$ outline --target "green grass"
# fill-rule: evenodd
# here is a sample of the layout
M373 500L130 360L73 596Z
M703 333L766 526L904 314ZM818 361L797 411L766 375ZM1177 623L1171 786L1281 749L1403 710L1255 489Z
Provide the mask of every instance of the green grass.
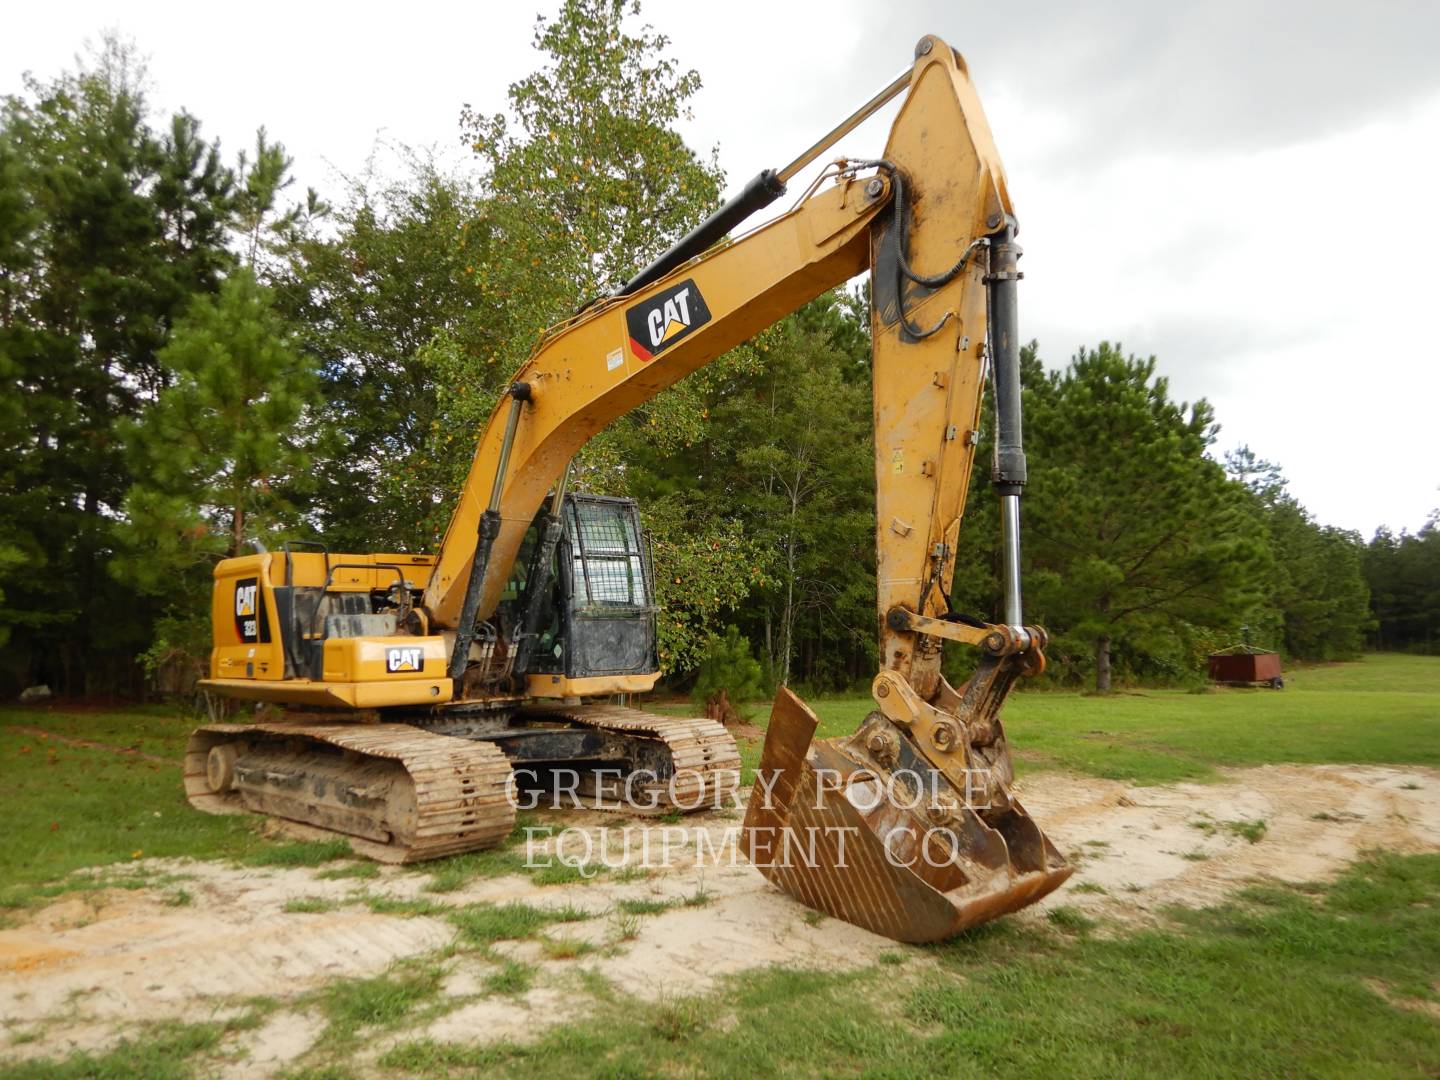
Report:
M703 880L697 886L694 892L682 900L683 907L704 907L716 899Z
M151 1025L138 1037L124 1040L111 1052L100 1054L77 1052L62 1060L53 1062L40 1060L4 1066L0 1074L9 1080L79 1080L83 1078L102 1078L118 1080L178 1080L192 1075L189 1059L215 1048L224 1033L222 1025L209 1023L185 1024L171 1022Z
M596 951L596 947L591 943L567 936L562 935L553 937L546 936L541 938L542 951L547 959L554 960L565 960L578 958Z
M1106 777L1148 783L1211 779L1217 767L1283 763L1354 763L1440 765L1440 658L1379 654L1354 663L1294 669L1285 690L1227 690L1205 695L1162 690L1103 696L1023 692L1012 697L1006 709L1007 729L1018 747L1021 769L1059 767Z
M425 887L429 891L439 893L456 891L476 880L516 874L521 875L532 873L532 868L527 867L524 848L527 828L535 825L535 814L522 811L517 814L514 827L504 843L497 848L454 856L431 864L419 864L416 869L430 873L430 878Z
M1212 836L1223 830L1234 836L1243 838L1252 844L1257 843L1264 838L1268 830L1267 824L1263 819L1249 820L1233 820L1219 821L1211 819L1207 814L1189 823L1191 827L1204 832L1206 836ZM1336 820L1328 816L1312 815L1312 819Z
M615 907L620 911L628 914L641 915L655 915L671 909L676 906L677 901L671 900L637 898L617 900Z
M445 970L436 964L404 966L393 971L367 978L339 980L326 987L319 998L319 1003L329 1022L327 1038L348 1037L363 1027L393 1025L438 993Z
M342 839L331 840L294 842L274 844L259 849L244 859L249 865L267 867L316 867L335 860L351 857L352 850L348 842Z
M1243 838L1252 844L1259 842L1266 835L1267 827L1265 820L1242 820L1225 822L1225 827L1235 835Z
M81 868L109 866L145 857L203 855L243 858L265 847L251 819L199 813L186 804L181 786L180 747L176 748L173 767L110 751L64 746L13 730L11 723L54 726L61 714L0 713L0 790L4 790L6 841L0 848L0 893L52 881ZM139 730L154 719L144 712L107 716ZM105 719L88 713L82 720Z
M650 1023L651 1030L662 1039L672 1043L690 1038L706 1027L707 1019L705 1005L694 997L663 997L651 1010Z
M541 886L579 883L593 881L599 871L599 867L583 865L577 862L566 862L554 861L531 873L531 880L536 884Z
M7 1080L184 1080L196 1074L195 1060L213 1054L227 1035L252 1030L261 1022L263 1012L250 1011L223 1022L187 1023L175 1020L147 1023L123 1039L112 1049L104 1053L76 1052L61 1060L0 1061L0 1076Z
M515 961L506 961L499 971L489 976L483 984L487 993L511 996L521 996L530 990L534 980L535 970L533 966Z
M65 705L42 705L29 707L0 707L0 727L22 726L39 729L68 738L90 741L121 751L133 751L172 762L178 771L189 735L201 722L171 706L132 706L116 709L105 707L76 707ZM56 746L63 754L65 747L57 742Z
M637 913L621 909L611 913L610 922L615 939L622 942L635 940L639 935L641 927L642 916Z
M446 914L459 931L462 939L472 945L485 946L497 941L529 938L549 924L580 921L590 918L588 913L569 906L554 908L540 908L517 902L499 905L479 904L451 910Z
M1067 933L1074 934L1086 934L1099 925L1097 921L1072 906L1058 906L1048 910L1045 916L1051 925Z
M520 854L503 850L491 850L458 855L438 862L432 867L425 867L430 873L430 878L425 887L427 891L438 893L452 892L462 889L475 879L525 873L524 860Z
M631 1075L636 1062L668 1075L1039 1077L1428 1076L1440 1071L1440 1024L1405 1003L1426 1001L1440 963L1440 855L1384 856L1361 862L1329 888L1253 890L1225 907L1174 914L1169 927L1130 933L1059 933L1005 919L926 950L889 951L876 968L846 973L775 969L734 979L706 998L664 999L652 1007L624 998L526 1045L449 1046L424 1040L399 1044L380 1060L384 1067L417 1076ZM926 954L931 964L905 966L904 959Z
M282 1080L354 1080L354 1073L347 1068L337 1065L326 1065L324 1066L313 1066L287 1071L282 1074Z
M1180 690L1145 690L1098 695L1053 691L1017 691L1007 702L1003 715L1021 772L1055 768L1144 784L1215 779L1217 767L1286 763L1414 764L1440 768L1440 658L1394 654L1371 654L1356 662L1298 667L1286 672L1286 689L1230 689L1199 695ZM868 694L818 698L809 702L819 718L818 738L850 735L875 706ZM747 781L759 760L762 740L739 740ZM661 712L693 715L690 707L671 706ZM763 708L756 722L763 727L769 720Z
M196 722L169 709L148 707L117 710L0 709L0 790L5 791L7 841L0 849L0 903L36 896L36 886L62 881L75 870L157 857L227 858L259 866L310 866L351 854L347 842L279 843L260 837L254 816L215 816L194 810L184 800L180 767L186 741ZM34 728L102 744L98 747L77 747L19 729Z
M487 1046L437 1042L428 1038L403 1043L389 1050L379 1058L379 1065L384 1068L428 1076L450 1076L453 1070L468 1074L473 1070L480 1070L508 1057L505 1049L495 1049Z
M325 878L373 878L380 873L375 863L356 861L347 841L284 842L261 837L256 816L217 816L193 810L184 800L180 767L189 733L198 722L165 708L143 707L106 710L0 709L0 790L5 791L7 843L0 846L0 907L21 905L73 888L94 888L92 882L65 879L72 871L156 857L226 858L261 867L312 867L348 860L321 873ZM523 839L522 820L505 848L465 855L423 866L434 892L453 891L478 878L525 872L523 855L513 848ZM80 748L18 729L31 727L102 745Z
M341 880L348 879L367 880L376 878L380 876L380 864L368 861L361 862L357 861L326 869L317 874L317 878L324 880Z
M446 905L427 899L401 899L369 893L357 895L356 899L365 904L372 913L386 915L401 915L409 917L442 915L453 909Z
M284 913L309 914L327 913L335 910L341 905L337 902L318 897L295 897L286 901L282 908Z

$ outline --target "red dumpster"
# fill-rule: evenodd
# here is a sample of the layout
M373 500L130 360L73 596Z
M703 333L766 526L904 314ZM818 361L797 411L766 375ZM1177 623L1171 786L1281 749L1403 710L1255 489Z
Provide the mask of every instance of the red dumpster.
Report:
M1211 680L1220 684L1237 685L1266 684L1276 689L1284 687L1279 653L1256 650L1245 646L1209 655L1209 675Z

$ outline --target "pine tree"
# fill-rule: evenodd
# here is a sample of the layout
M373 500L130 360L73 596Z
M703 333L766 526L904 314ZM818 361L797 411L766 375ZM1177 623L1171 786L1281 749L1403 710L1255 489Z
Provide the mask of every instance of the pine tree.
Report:
M1203 400L1191 405L1170 401L1167 380L1155 377L1155 359L1138 360L1103 342L1097 350L1081 350L1064 373L1052 373L1027 402L1027 433L1037 464L1027 494L1025 543L1033 570L1030 577L1034 614L1061 638L1090 643L1097 691L1111 688L1112 658L1118 648L1128 657L1182 656L1190 627L1230 627L1261 598L1271 565L1264 538L1246 511L1244 493L1205 452L1216 434L1212 409Z
M137 478L126 496L124 534L157 572L150 586L168 590L170 565L221 554L238 555L249 539L267 540L289 524L294 512L282 493L297 486L311 459L302 421L317 397L313 363L296 348L283 320L275 312L270 291L257 283L249 270L238 270L224 282L217 297L198 297L183 317L159 357L172 381L139 422L124 427Z
M1247 491L1255 520L1262 526L1275 566L1266 579L1267 597L1247 621L1261 632L1260 644L1276 643L1291 657L1315 660L1347 659L1356 655L1362 646L1364 633L1370 624L1368 591L1362 568L1362 543L1358 535L1318 524L1288 490L1280 465L1259 458L1248 446L1241 446L1225 455L1225 470Z
M1440 510L1436 510L1416 535L1403 531L1398 535L1387 529L1380 529L1363 552L1364 573L1372 596L1375 644L1382 649L1402 649L1430 654L1440 653Z
M19 630L4 661L15 682L44 681L63 693L134 687L132 656L148 638L150 612L125 582L107 576L112 524L131 480L117 431L166 385L166 373L157 356L177 315L192 295L212 292L229 262L219 223L228 212L229 180L192 118L177 116L163 138L150 129L142 73L129 47L108 39L99 55L81 70L46 83L27 78L25 92L0 104L0 396L19 410L18 418L0 409L0 551L11 551L9 575L0 623Z
M152 665L180 659L196 662L208 647L210 572L217 557L240 554L253 539L266 547L295 526L295 509L286 496L306 486L304 476L311 459L307 412L316 403L314 364L296 348L284 322L274 311L271 294L245 269L225 280L217 296L196 298L159 355L171 382L141 419L123 427L135 479L124 501L124 518L114 526L120 552L111 566L112 575L160 601L160 614L144 657Z

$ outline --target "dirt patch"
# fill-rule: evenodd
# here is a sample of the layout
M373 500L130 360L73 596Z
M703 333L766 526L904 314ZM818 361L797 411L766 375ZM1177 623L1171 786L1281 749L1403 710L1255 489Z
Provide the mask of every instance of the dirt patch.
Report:
M1407 996L1397 993L1381 980L1368 978L1362 980L1364 985L1392 1007L1403 1009L1440 1021L1440 1000ZM1440 991L1440 984L1434 984L1431 991Z
M742 720L725 724L727 731L736 738L752 742L763 740L765 733L763 729L745 720Z
M67 896L37 912L25 925L0 932L0 1015L20 1024L70 1014L75 1020L123 1022L169 1018L209 1020L222 1005L253 996L288 997L334 978L377 973L397 958L436 949L451 939L451 929L442 919L381 917L355 906L323 914L285 914L285 901L302 896L340 901L353 889L349 883L318 880L306 870L255 871L202 863L154 863L149 868L184 869L191 904L176 908L159 890L106 890L81 899Z
M425 1035L442 1042L473 1042L480 1033L484 1041L525 1041L538 1035L542 1030L575 1016L575 995L568 994L555 986L531 989L522 995L493 997L469 1003L441 1017L426 1030Z
M233 1058L219 1074L225 1080L241 1080L259 1075L272 1075L306 1052L323 1031L326 1024L320 1016L308 1012L277 1012L263 1025L227 1048L227 1055Z
M1258 879L1290 883L1327 879L1373 847L1406 852L1440 849L1440 773L1420 768L1328 765L1324 766L1271 766L1224 772L1224 783L1135 788L1113 781L1045 774L1032 778L1021 794L1027 809L1064 851L1078 856L1079 871L1040 908L1069 903L1130 922L1152 920L1165 905L1201 906L1217 902L1244 884Z
M102 1048L141 1021L168 1018L211 1020L251 995L287 1000L335 978L376 974L398 959L433 952L453 941L454 929L444 918L374 915L353 897L357 889L406 900L422 894L427 875L390 867L366 882L321 879L312 869L247 869L218 864L148 860L136 865L139 874L184 872L189 905L172 907L164 889L118 889L61 898L0 935L0 1016L7 1018L0 1055L58 1056L71 1046ZM588 882L542 885L522 874L475 880L461 890L426 897L447 904L523 902L537 907L578 907L589 918L550 925L542 935L584 944L590 949L547 949L541 940L497 943L492 960L466 955L453 961L443 992L457 1007L414 1031L387 1034L386 1043L426 1035L440 1040L523 1039L583 1014L592 1000L584 985L596 976L641 1000L704 992L725 976L777 964L833 970L868 965L895 943L831 918L821 919L768 884L730 851L741 820L734 811L690 817L677 826L570 814L552 819L570 831L532 844L537 861L557 852L601 858L611 867ZM1276 766L1227 772L1223 783L1136 788L1117 782L1053 773L1032 775L1019 793L1031 814L1080 866L1066 887L1021 919L1044 920L1044 909L1066 903L1124 922L1157 920L1167 904L1212 904L1255 878L1293 882L1331 877L1367 849L1440 850L1440 773L1414 767ZM282 1009L240 1042L232 1076L279 1072L313 1043L322 1025L314 1015ZM535 965L534 985L519 996L488 994L484 983L504 958ZM313 897L339 906L323 913L285 912L287 901Z

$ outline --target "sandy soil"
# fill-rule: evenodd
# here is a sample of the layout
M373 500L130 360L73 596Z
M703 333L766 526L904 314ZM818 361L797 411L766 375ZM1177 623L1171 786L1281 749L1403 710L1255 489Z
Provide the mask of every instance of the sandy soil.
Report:
M400 958L436 952L454 938L445 919L373 915L352 899L358 889L403 898L421 895L426 875L390 867L370 881L320 880L312 869L246 869L223 864L150 860L133 872L188 875L165 888L70 894L35 912L22 926L0 931L0 1055L53 1057L111 1044L139 1021L173 1017L201 1020L225 1015L253 995L290 999L338 977L376 974ZM559 818L568 854L605 852L609 862L661 866L629 881L613 871L587 883L540 886L522 875L475 881L463 890L432 897L449 905L516 900L540 906L571 904L591 914L588 920L551 926L546 934L602 947L575 959L549 959L538 941L500 943L495 952L539 966L534 988L520 998L485 996L483 982L497 962L469 955L454 959L444 992L455 1008L419 1030L378 1041L372 1052L423 1033L442 1040L525 1037L576 1015L591 997L576 989L583 969L644 1000L702 992L727 975L775 964L837 968L866 965L895 943L830 918L811 925L806 909L770 886L726 846L740 825L738 813L689 817L681 826L622 824L576 815ZM1292 882L1327 878L1367 849L1440 850L1440 773L1412 767L1274 766L1229 772L1225 783L1139 788L1092 778L1041 773L1019 791L1028 809L1080 868L1069 883L1043 904L1015 917L1039 921L1046 907L1067 903L1122 923L1160 919L1167 904L1206 905L1258 877ZM232 1041L230 1076L267 1075L306 1051L324 1027L316 1013L281 1010L260 1029ZM622 941L618 900L685 900L699 893L708 901L639 918L638 937ZM286 900L313 896L342 903L338 910L319 914L285 913ZM1253 844L1227 823L1264 821L1264 835ZM183 907L167 903L181 886L193 899ZM554 839L533 844L537 859L556 849Z
M1323 766L1270 766L1226 772L1227 783L1133 788L1120 783L1078 777L1065 784L1038 778L1024 795L1026 807L1060 847L1081 864L1075 876L1040 908L1067 903L1124 921L1149 920L1167 905L1202 906L1220 901L1238 887L1258 879L1294 882L1328 879L1369 848L1413 852L1440 849L1440 772L1413 768L1331 765ZM1233 831L1228 823L1265 822L1264 835L1254 843ZM1076 889L1085 881L1105 889L1104 894Z

